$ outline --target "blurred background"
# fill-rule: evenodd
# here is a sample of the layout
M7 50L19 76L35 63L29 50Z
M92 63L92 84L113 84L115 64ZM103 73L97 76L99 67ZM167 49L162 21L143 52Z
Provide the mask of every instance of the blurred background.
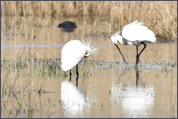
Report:
M34 117L55 118L75 117L92 118L119 118L140 118L150 118L154 117L163 118L177 118L177 1L1 1L1 117L10 118L30 118ZM140 57L139 67L135 67L136 47L120 45L119 46L125 58L129 64L127 66L124 62L116 47L111 43L110 36L117 31L137 19L144 22L147 27L154 32L157 39L156 43L149 44ZM79 64L79 73L78 86L76 86L76 79L75 68L72 69L72 79L70 83L69 78L69 72L63 72L60 67L61 51L62 47L69 41L74 39L83 40L91 40L91 45L95 44L99 50L97 55L91 56L85 60L83 65ZM78 27L72 32L65 32L55 26L65 21L73 21ZM143 46L139 46L140 51Z

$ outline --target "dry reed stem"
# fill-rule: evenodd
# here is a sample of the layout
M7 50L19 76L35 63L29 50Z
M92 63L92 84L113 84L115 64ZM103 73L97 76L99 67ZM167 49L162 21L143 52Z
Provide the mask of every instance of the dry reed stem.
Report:
M58 18L66 16L81 17L87 17L100 18L106 15L108 19L110 19L111 20L107 22L112 25L112 33L119 29L120 28L122 29L124 25L125 25L137 19L144 22L147 27L152 30L153 30L157 37L158 38L165 38L170 39L177 40L177 1L23 1L25 2L19 1L1 1L1 17L10 16L14 16L15 14L15 7L17 7L18 8L16 14L18 16L31 16L43 18L44 17L48 18L51 17L58 17ZM39 24L41 24L41 19L39 19Z

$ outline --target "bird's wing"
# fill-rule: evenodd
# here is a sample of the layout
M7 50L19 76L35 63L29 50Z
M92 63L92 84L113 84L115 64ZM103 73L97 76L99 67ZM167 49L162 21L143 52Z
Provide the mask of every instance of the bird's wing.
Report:
M156 40L155 34L145 26L142 26L145 24L141 22L138 22L137 20L135 21L134 22L127 25L122 29L122 37L126 40L128 41L126 42L142 42L140 41L147 42L155 42Z
M64 70L62 71L66 71L72 68L77 65L80 61L82 61L85 55L86 51L85 47L84 46L80 41L76 40L72 40L65 45L64 46L61 52L61 63L62 61L61 68Z

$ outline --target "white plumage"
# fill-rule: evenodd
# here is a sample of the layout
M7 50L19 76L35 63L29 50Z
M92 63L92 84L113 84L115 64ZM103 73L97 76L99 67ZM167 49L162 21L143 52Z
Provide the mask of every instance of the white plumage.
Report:
M94 45L90 47L91 39L90 42L87 42L87 41L82 43L81 41L77 40L72 40L70 41L63 46L61 53L61 67L63 71L67 71L71 69L79 63L83 63L84 61L84 57L87 57L94 54L95 52L96 54L97 48L94 48Z
M142 26L145 24L142 22L138 22L138 20L135 21L123 27L122 32L122 36L120 36L121 31L119 30L116 32L111 36L111 40L113 44L118 45L118 42L123 45L129 45L133 46L131 45L137 46L137 56L139 59L139 56L146 47L146 44L144 43L151 43L156 42L156 38L154 33L145 26ZM144 46L144 47L140 53L138 55L138 45L139 47L142 43ZM138 58L137 60L139 60Z

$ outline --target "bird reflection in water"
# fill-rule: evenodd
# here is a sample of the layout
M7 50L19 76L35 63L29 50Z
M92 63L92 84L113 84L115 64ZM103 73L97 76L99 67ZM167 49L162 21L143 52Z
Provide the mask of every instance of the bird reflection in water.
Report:
M64 113L66 113L66 115L70 117L70 116L73 117L81 117L84 112L85 108L86 108L90 105L87 102L88 98L87 94L86 96L83 90L80 90L75 86L71 83L67 81L63 81L61 84L61 102Z
M139 73L138 65L136 63L135 67L136 73L136 86L138 86Z
M139 80L139 72L138 67L139 66L135 65L136 73L136 86L131 86L133 85L128 86L124 86L120 83L121 84L117 85L113 83L111 86L111 99L115 101L113 102L117 102L117 104L121 104L122 108L123 112L122 110L123 115L125 115L127 117L133 116L134 118L141 117L149 117L151 111L154 105L154 101L155 95L154 87L148 86L141 86L138 84Z

